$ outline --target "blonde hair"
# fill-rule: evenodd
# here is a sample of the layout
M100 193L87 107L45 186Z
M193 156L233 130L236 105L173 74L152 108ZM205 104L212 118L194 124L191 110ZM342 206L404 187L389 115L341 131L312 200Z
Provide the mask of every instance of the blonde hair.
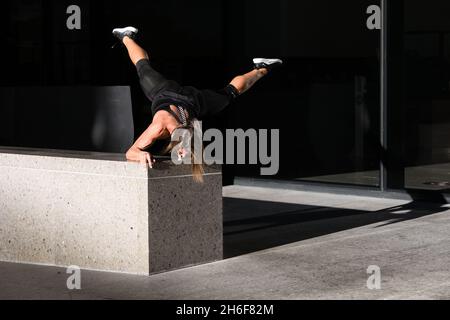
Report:
M196 127L201 128L198 125L198 119L191 119L186 126L181 126L176 129L172 134L172 135L178 130L188 130L190 139L189 143L191 151L189 150L191 158L191 162L193 178L195 182L199 183L203 183L204 179L203 154L203 143L201 149L201 154L197 155L194 149L195 143L194 145L196 131ZM163 154L166 155L171 154L173 149L178 145L184 141L171 141L164 150ZM200 156L200 159L197 158Z

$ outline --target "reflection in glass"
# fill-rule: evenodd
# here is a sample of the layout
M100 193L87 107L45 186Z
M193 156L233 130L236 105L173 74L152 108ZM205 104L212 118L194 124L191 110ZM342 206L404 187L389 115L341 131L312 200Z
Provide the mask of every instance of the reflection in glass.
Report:
M424 5L423 1L409 0L405 2L405 24L404 37L405 49L404 53L406 88L406 113L405 117L406 127L406 151L405 186L408 188L434 190L449 190L450 186L450 21L447 16L450 11L450 2L443 0L430 0Z

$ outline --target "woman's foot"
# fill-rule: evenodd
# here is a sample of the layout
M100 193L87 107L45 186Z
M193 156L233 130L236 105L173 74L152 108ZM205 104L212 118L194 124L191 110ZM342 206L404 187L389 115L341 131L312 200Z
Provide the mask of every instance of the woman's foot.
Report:
M259 70L260 69L267 69L267 71L270 71L276 67L281 66L283 63L284 62L280 59L274 59L258 58L254 58L253 61L255 68L255 69Z
M138 31L138 29L134 27L127 27L125 28L117 28L112 31L113 35L121 41L123 41L124 37L128 37L134 40L136 38Z

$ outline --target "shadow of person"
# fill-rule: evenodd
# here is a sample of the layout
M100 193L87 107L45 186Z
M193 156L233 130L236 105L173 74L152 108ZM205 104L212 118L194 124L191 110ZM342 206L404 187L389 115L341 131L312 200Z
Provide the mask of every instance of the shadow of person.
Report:
M386 226L440 213L449 210L446 204L445 197L441 196L441 202L425 202L420 198L399 206L384 208L376 211L351 209L351 205L346 208L339 208L323 206L317 206L232 198L224 198L224 254L227 258L301 241L355 228L374 224L374 228L381 228Z

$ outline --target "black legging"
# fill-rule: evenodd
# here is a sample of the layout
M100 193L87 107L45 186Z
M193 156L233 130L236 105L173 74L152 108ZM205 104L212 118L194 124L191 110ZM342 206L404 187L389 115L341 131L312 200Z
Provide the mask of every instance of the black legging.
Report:
M153 114L162 109L166 108L171 105L180 105L188 109L193 116L197 118L201 118L219 113L226 107L239 95L237 89L230 84L225 88L218 90L200 90L190 86L181 86L176 82L172 80L167 80L166 78L151 67L148 59L143 59L136 63L136 66L139 77L141 86L146 96L152 103L152 110Z

